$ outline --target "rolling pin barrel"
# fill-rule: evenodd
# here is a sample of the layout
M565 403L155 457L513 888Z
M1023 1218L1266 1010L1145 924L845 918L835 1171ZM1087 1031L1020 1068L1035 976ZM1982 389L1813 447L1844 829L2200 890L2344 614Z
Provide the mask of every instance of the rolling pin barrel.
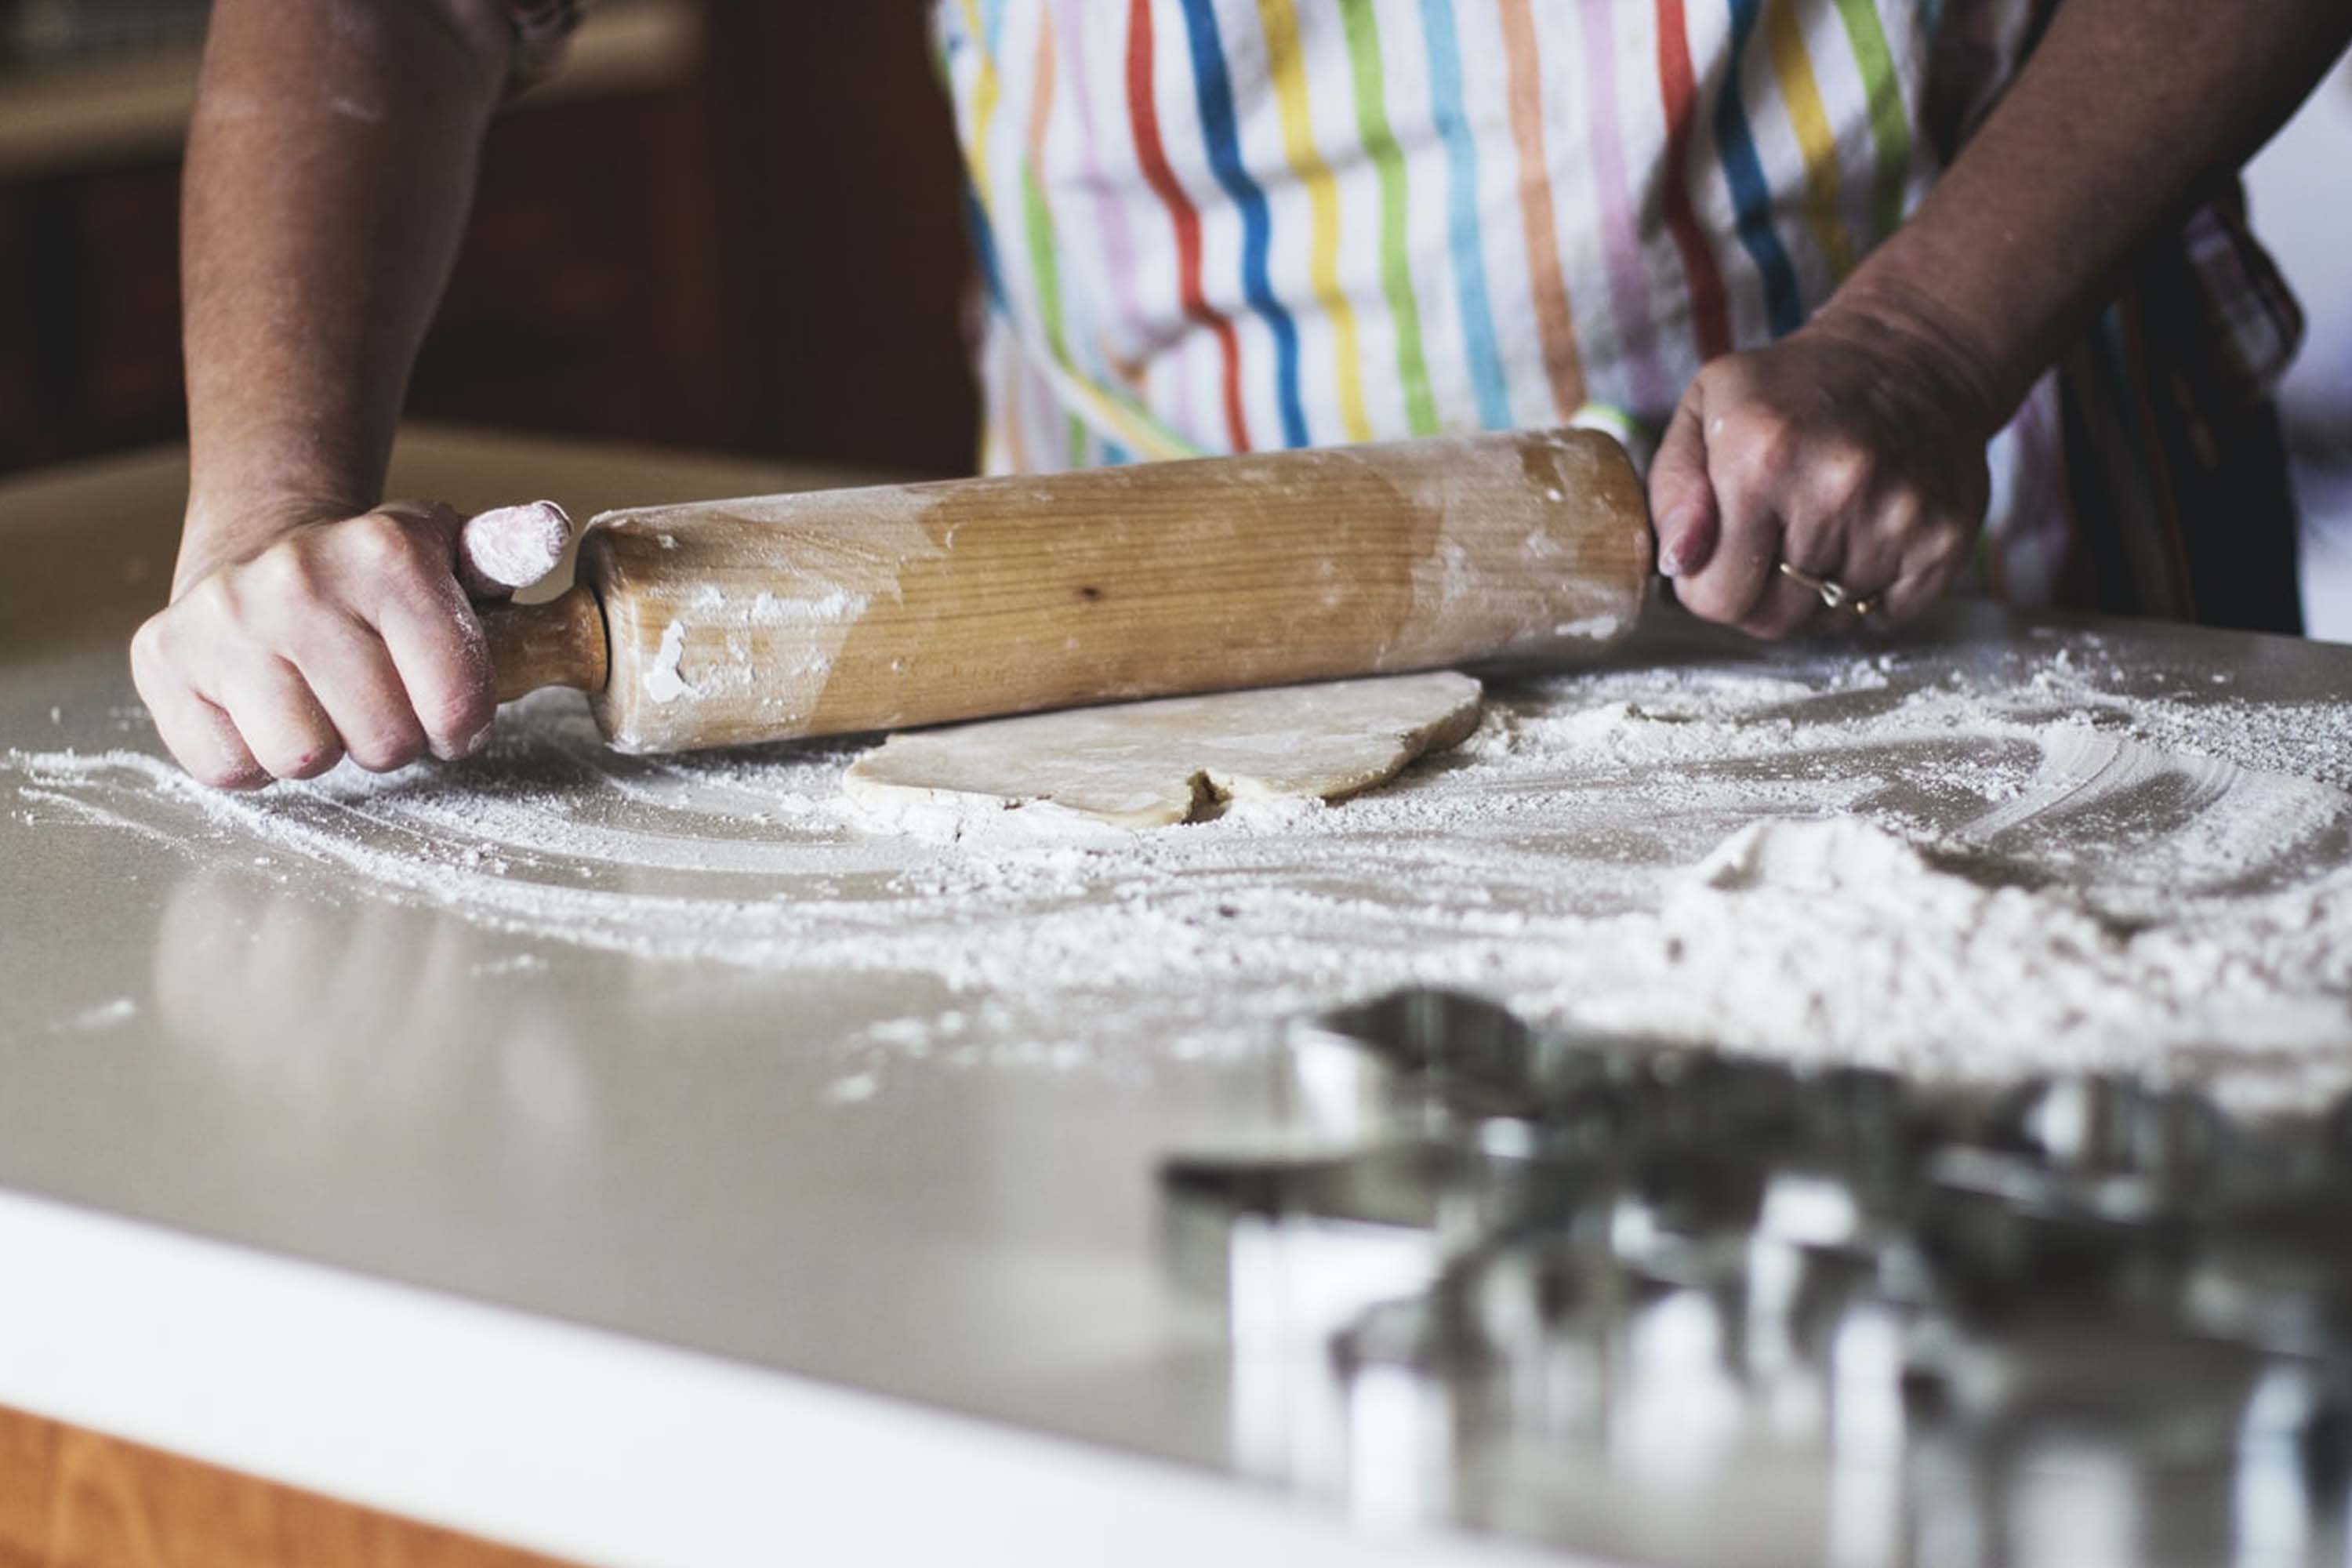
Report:
M1095 702L1463 666L1555 663L1591 658L1633 629L1647 595L1654 550L1642 484L1622 450L1604 435L1554 430L1477 436L690 505L610 514L592 524L580 551L582 588L548 608L493 612L502 697L545 683L589 689L607 739L625 751L667 751L919 725Z

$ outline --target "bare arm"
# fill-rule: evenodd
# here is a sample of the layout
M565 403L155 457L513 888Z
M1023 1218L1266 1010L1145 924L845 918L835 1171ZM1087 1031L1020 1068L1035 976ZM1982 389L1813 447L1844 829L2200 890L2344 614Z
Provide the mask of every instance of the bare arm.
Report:
M222 0L216 5L188 154L184 208L184 285L194 497L181 582L258 539L272 515L290 504L354 514L377 500L393 428L415 352L444 288L467 217L481 136L502 89L507 35L494 7L339 0L288 5L280 0Z
M2352 10L2340 0L2267 0L2253 5L2215 5L2208 0L2066 0L2026 69L1911 221L1871 256L1809 326L1780 345L1710 365L1685 398L1653 474L1653 501L1684 603L1706 616L1776 636L1819 618L1818 600L1775 571L1782 559L1874 597L1897 620L1926 607L1962 563L1985 507L1984 446L2110 292L2129 259L2229 175L2282 124L2352 39Z
M213 783L247 785L322 770L347 752L370 767L398 766L424 751L461 751L489 719L478 628L449 577L451 517L413 510L373 513L414 357L446 281L470 204L481 138L503 89L511 34L495 0L216 0L192 132L183 201L184 289L192 456L191 498L171 606L133 642L134 671L168 743L190 769Z

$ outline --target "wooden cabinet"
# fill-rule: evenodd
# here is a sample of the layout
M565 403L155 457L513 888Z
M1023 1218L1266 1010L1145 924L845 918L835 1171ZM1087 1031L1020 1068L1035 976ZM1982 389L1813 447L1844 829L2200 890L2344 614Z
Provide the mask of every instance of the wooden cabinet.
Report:
M975 408L959 326L966 265L957 153L926 47L923 0L605 0L565 78L501 116L487 145L473 227L412 386L412 415L479 425L944 473L968 468L975 448ZM37 94L0 89L0 471L172 439L184 432L177 300L177 159L193 60L97 71L85 93L52 80Z

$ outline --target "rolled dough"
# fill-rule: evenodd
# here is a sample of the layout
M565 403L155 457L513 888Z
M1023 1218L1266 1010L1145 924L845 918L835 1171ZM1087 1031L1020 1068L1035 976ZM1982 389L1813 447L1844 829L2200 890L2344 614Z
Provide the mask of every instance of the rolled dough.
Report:
M1160 700L1038 714L892 737L849 767L843 789L855 801L887 807L994 803L1007 808L1045 805L1116 826L1145 829L1217 816L1227 801L1341 798L1385 782L1418 757L1459 743L1476 724L1483 689L1467 675L1440 672Z

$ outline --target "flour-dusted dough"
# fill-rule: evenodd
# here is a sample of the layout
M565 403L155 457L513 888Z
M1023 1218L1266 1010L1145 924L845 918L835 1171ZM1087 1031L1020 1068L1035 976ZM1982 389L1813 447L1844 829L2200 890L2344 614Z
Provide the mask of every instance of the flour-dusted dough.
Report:
M1169 699L1032 715L893 737L849 768L843 788L855 800L885 807L994 803L1007 808L1044 805L1117 826L1144 829L1212 816L1224 800L1339 799L1387 781L1417 757L1459 743L1477 723L1482 687L1469 676L1440 672Z

